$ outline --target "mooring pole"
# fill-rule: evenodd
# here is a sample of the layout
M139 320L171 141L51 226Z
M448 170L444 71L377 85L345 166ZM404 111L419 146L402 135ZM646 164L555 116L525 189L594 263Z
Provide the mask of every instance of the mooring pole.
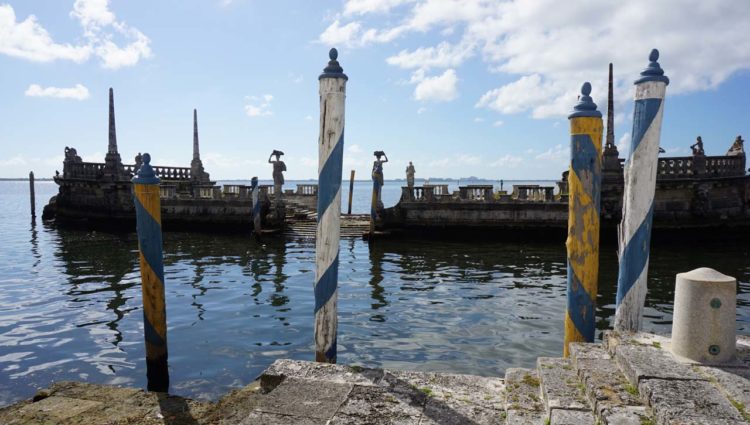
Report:
M150 165L150 155L146 152L143 156L143 163L132 181L134 185L134 196L140 257L140 266L142 281L143 312L148 386L148 391L166 392L169 386L166 313L163 262L159 180Z
M36 217L35 212L35 186L34 175L33 171L30 171L29 175L30 193L30 208L32 220Z
M252 177L251 181L251 185L252 193L251 191L252 203L253 231L256 237L260 237L262 229L261 216L260 190L258 184L258 177Z
M316 236L316 269L314 289L315 297L315 357L317 362L336 363L337 347L337 298L341 204L341 191L344 136L345 96L347 78L337 60L337 49L331 49L329 53L330 62L319 77L320 94L321 124L319 140L319 186L317 210L318 214L318 222Z
M352 206L353 190L355 174L355 170L351 170L349 190L348 205L347 215L351 215L352 210Z
M569 116L571 139L571 160L568 180L569 190L569 208L567 248L567 309L565 317L564 357L568 357L569 353L568 347L570 342L593 342L595 335L595 309L598 284L600 211L602 140L603 125L602 117L591 97L591 85L587 82L582 85L579 102Z
M621 331L639 331L647 289L647 279L656 177L657 172L660 134L666 88L669 82L658 62L659 50L653 49L649 56L650 63L635 83L636 87L633 125L629 155L624 167L624 187L622 220L618 230L619 252L619 268L614 329Z

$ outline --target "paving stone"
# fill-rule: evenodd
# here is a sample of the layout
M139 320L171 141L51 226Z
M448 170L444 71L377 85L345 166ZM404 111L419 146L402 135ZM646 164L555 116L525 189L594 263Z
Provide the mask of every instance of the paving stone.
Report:
M443 399L429 396L419 425L467 424L486 425L497 425L505 423L505 413L504 409L489 408L466 402L450 397Z
M328 424L328 421L323 419L316 419L305 417L301 417L259 412L253 412L238 424L243 425L320 425L324 425Z
M639 385L640 394L647 399L659 424L737 424L746 423L736 408L710 383L706 381L687 380L643 379Z
M629 383L619 369L615 361L601 344L571 344L570 347L572 360L580 379L583 384L586 396L596 416L605 424L640 424L644 420L650 417L650 412L642 403L637 393L637 388Z
M353 385L344 383L324 382L300 378L288 377L272 391L260 399L256 408L257 412L304 417L316 419L330 419L344 402L352 389Z
M312 362L298 361L286 359L280 359L275 361L263 372L259 378L261 383L261 390L266 393L271 391L283 381L287 377L294 377L303 378L307 373L313 363Z
M505 402L504 397L505 387L503 379L454 374L387 371L385 382L391 382L395 380L399 380L408 384L434 398L450 400L458 400L465 403L469 403L491 409L503 411Z
M596 421L594 415L589 411L582 411L558 409L553 409L550 418L550 425L593 425Z
M696 372L688 365L680 363L668 352L652 345L642 345L634 343L626 343L621 341L616 348L615 358L625 376L632 385L637 385L643 379L649 379L653 378L679 380L705 380L705 378Z
M408 424L417 425L423 410L425 398L418 395L416 391L410 396L405 397L403 393L392 393L385 387L366 385L355 385L345 401L331 420L329 424Z
M304 377L308 379L322 380L331 382L348 383L359 385L377 385L382 379L384 375L384 370L380 369L374 369L322 363L313 363L308 367Z
M744 368L702 367L695 366L697 370L702 373L727 397L740 412L745 419L750 421L750 411L745 409L750 409L750 369Z
M582 390L582 385L579 385L578 378L570 360L562 358L541 357L537 359L537 372L540 380L541 392L542 398L547 416L550 416L553 409L561 409L585 411L589 409L588 403L584 398Z
M540 397L539 379L535 371L527 369L515 368L506 369L505 379L506 391L506 423L511 424L535 425L545 423L545 416L543 406Z

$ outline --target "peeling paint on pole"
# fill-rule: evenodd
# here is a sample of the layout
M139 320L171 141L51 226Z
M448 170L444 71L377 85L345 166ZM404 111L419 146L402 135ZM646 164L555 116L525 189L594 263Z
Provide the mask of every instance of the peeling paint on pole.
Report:
M635 83L636 87L632 136L629 155L624 167L624 188L622 220L618 229L619 251L619 266L615 321L614 328L620 331L639 331L647 290L647 279L655 188L658 163L659 143L666 88L669 82L658 62L659 51L653 48L649 57L650 63Z
M164 280L159 180L150 165L151 157L146 152L143 156L143 164L132 181L134 186L134 199L136 214L142 287L144 330L146 353L148 387L149 391L167 392L169 385L168 366L166 310Z
M567 247L567 308L565 318L564 357L569 356L568 346L570 342L593 342L595 335L595 310L598 287L600 217L602 138L603 126L602 117L591 97L591 85L587 82L582 87L580 100L569 117L571 138L571 162L568 180L569 190L569 211Z
M319 163L318 220L316 235L316 269L314 286L315 302L315 357L317 362L335 363L337 354L337 309L339 250L341 203L341 190L344 142L345 91L347 78L337 60L338 52L332 48L329 53L330 62L319 77L320 109Z

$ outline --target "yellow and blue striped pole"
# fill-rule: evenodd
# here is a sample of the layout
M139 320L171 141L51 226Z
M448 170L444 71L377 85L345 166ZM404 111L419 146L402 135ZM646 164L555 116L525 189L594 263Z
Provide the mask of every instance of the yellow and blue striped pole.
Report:
M619 268L614 329L621 331L639 331L647 290L647 277L650 248L650 243L659 149L659 143L666 88L669 82L658 62L659 50L653 49L649 56L650 63L636 83L633 127L629 155L624 167L623 215L619 228Z
M317 362L336 363L337 351L337 304L341 203L341 192L344 140L345 96L347 78L338 62L336 49L331 49L329 53L330 61L319 78L320 107L321 111L319 143L319 187L317 208L318 218L316 237L316 268L314 288L315 302L315 358Z
M143 156L143 163L132 181L134 185L134 196L140 257L140 266L142 281L143 312L148 386L148 391L166 392L169 388L166 311L164 281L159 181L150 165L150 155L146 152Z
M568 357L569 342L593 342L595 335L595 310L598 284L600 212L602 138L603 126L602 117L591 97L591 85L587 81L582 87L579 102L569 116L571 137L571 162L568 180L569 202L568 237L566 242L567 254L567 308L565 318L564 357Z

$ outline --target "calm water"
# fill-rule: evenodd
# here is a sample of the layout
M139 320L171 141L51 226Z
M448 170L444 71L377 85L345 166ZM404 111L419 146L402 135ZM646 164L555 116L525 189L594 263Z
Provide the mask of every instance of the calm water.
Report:
M565 252L563 243L493 243L489 242L379 241L371 248L360 240L342 240L340 256L339 362L393 368L499 375L508 367L533 367L535 357L561 355L565 286ZM64 379L145 387L146 381L136 235L67 230L29 221L28 182L0 182L0 222L2 226L0 265L0 406L32 395L36 389ZM259 244L244 236L168 233L164 237L171 393L214 400L230 389L248 384L277 358L313 359L312 336L314 240L281 239ZM750 245L653 246L645 329L669 332L675 273L706 265L739 278L738 331L750 334ZM607 329L613 312L616 274L615 246L602 247L598 317L600 329ZM371 184L362 181L355 186L355 212L367 212ZM57 188L51 182L37 182L37 213ZM398 199L400 183L386 183L383 196L386 206Z

